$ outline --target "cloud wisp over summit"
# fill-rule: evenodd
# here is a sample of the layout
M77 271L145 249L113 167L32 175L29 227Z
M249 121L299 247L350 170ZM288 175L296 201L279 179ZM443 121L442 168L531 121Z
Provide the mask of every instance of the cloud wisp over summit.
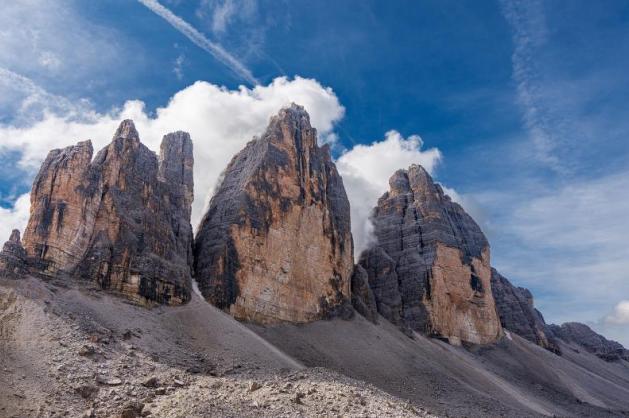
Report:
M196 45L202 49L209 53L222 63L236 75L242 79L253 85L258 85L259 82L248 68L234 56L224 49L221 45L210 40L190 24L175 14L156 0L137 0L142 4L162 18Z

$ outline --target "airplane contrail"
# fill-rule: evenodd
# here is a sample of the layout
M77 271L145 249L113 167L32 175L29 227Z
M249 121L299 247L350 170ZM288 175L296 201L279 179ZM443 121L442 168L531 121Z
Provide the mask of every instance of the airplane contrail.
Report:
M165 7L156 0L137 0L142 4L161 17L195 44L212 55L219 61L229 68L235 74L253 85L258 85L259 81L255 78L249 69L244 66L241 62L228 52L220 45L207 39L204 35L184 20Z

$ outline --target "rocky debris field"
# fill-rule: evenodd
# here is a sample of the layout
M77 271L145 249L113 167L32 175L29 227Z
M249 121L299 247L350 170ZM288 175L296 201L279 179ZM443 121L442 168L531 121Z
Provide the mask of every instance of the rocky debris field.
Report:
M241 361L233 353L222 356L220 349L211 346L195 352L176 335L155 345L150 339L153 324L148 321L143 329L128 314L141 313L138 308L113 300L108 296L96 298L29 279L18 284L0 279L0 417L129 417L152 416L158 417L247 416L366 416L427 417L432 416L419 407L388 394L368 384L322 368L304 368L288 361L281 368L282 358L275 364L264 359L265 353L247 356L248 360ZM119 313L120 322L115 324L101 322L97 307L111 303ZM185 332L186 324L179 325Z

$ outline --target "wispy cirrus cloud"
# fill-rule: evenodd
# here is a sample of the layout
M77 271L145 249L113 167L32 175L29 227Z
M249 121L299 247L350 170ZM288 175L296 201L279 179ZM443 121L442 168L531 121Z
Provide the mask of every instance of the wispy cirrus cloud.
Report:
M15 117L10 121L14 125L23 125L31 123L42 118L45 113L61 113L65 115L69 118L81 116L86 117L91 115L90 106L88 100L83 100L71 101L65 97L53 94L43 88L30 78L0 66L0 92L2 96L0 99L0 109L10 106L13 107L10 113L15 113Z
M134 75L144 58L143 50L134 40L110 25L102 24L102 20L91 20L75 0L28 0L3 2L0 17L0 66L25 75L46 86L48 90L61 92L71 97L86 96L86 90L95 89L105 84L111 86L122 77ZM121 61L127 62L124 74L117 74L110 70Z
M225 33L230 25L236 20L251 21L256 17L258 9L257 0L202 0L196 12L197 16L202 19L209 19L212 32L218 35Z
M540 52L547 41L548 32L544 10L544 3L540 0L501 0L501 6L504 17L511 26L514 49L512 55L512 75L516 85L518 103L523 111L523 121L535 149L535 156L542 162L557 171L564 171L564 167L560 159L555 152L565 138L565 121L554 106L552 99L546 93L543 82L543 70L540 57Z
M156 0L137 0L142 4L162 18L196 45L210 54L223 64L235 74L242 79L253 85L258 85L259 81L255 78L250 70L234 56L224 49L221 45L210 40L190 24L175 14Z

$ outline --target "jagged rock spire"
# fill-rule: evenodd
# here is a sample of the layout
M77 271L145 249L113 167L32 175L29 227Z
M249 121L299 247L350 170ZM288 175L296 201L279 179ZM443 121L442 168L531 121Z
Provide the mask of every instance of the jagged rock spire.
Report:
M120 139L132 140L138 142L140 141L138 132L137 131L134 123L131 119L126 119L121 122L114 135L113 140Z
M9 241L15 244L21 245L21 240L20 231L17 229L13 229L9 239Z
M26 253L21 243L20 234L20 230L14 229L11 234L9 240L5 243L1 252L0 253L0 274L13 278L20 278L27 272Z
M491 284L497 311L503 327L552 352L559 354L561 350L559 345L540 312L535 309L532 293L527 289L513 286L510 281L496 270L492 268Z
M350 291L350 279L353 263L353 247L350 228L349 203L340 177L326 147L318 147L315 129L311 127L308 114L303 107L293 104L272 117L264 135L250 143L232 159L203 219L195 241L195 274L201 290L209 301L240 319L267 322L283 321L306 322L338 314L346 305Z
M192 197L192 143L189 136L181 131L164 137L160 159L141 142L132 120L125 120L120 124L110 144L98 153L92 162L93 149L89 140L64 149L51 151L36 177L31 194L31 215L24 238L24 245L34 270L41 274L64 277L71 276L94 282L103 288L115 290L140 303L183 303L190 297L192 256L192 231L190 225L190 216Z
M422 166L413 164L406 170L397 170L389 180L390 190L380 198L373 214L373 219L377 241L373 247L362 254L359 263L364 268L380 314L408 331L413 330L436 336L444 337L456 345L462 341L483 344L494 342L501 336L501 327L497 316L491 289L491 275L488 242L478 226L462 207L450 199Z

